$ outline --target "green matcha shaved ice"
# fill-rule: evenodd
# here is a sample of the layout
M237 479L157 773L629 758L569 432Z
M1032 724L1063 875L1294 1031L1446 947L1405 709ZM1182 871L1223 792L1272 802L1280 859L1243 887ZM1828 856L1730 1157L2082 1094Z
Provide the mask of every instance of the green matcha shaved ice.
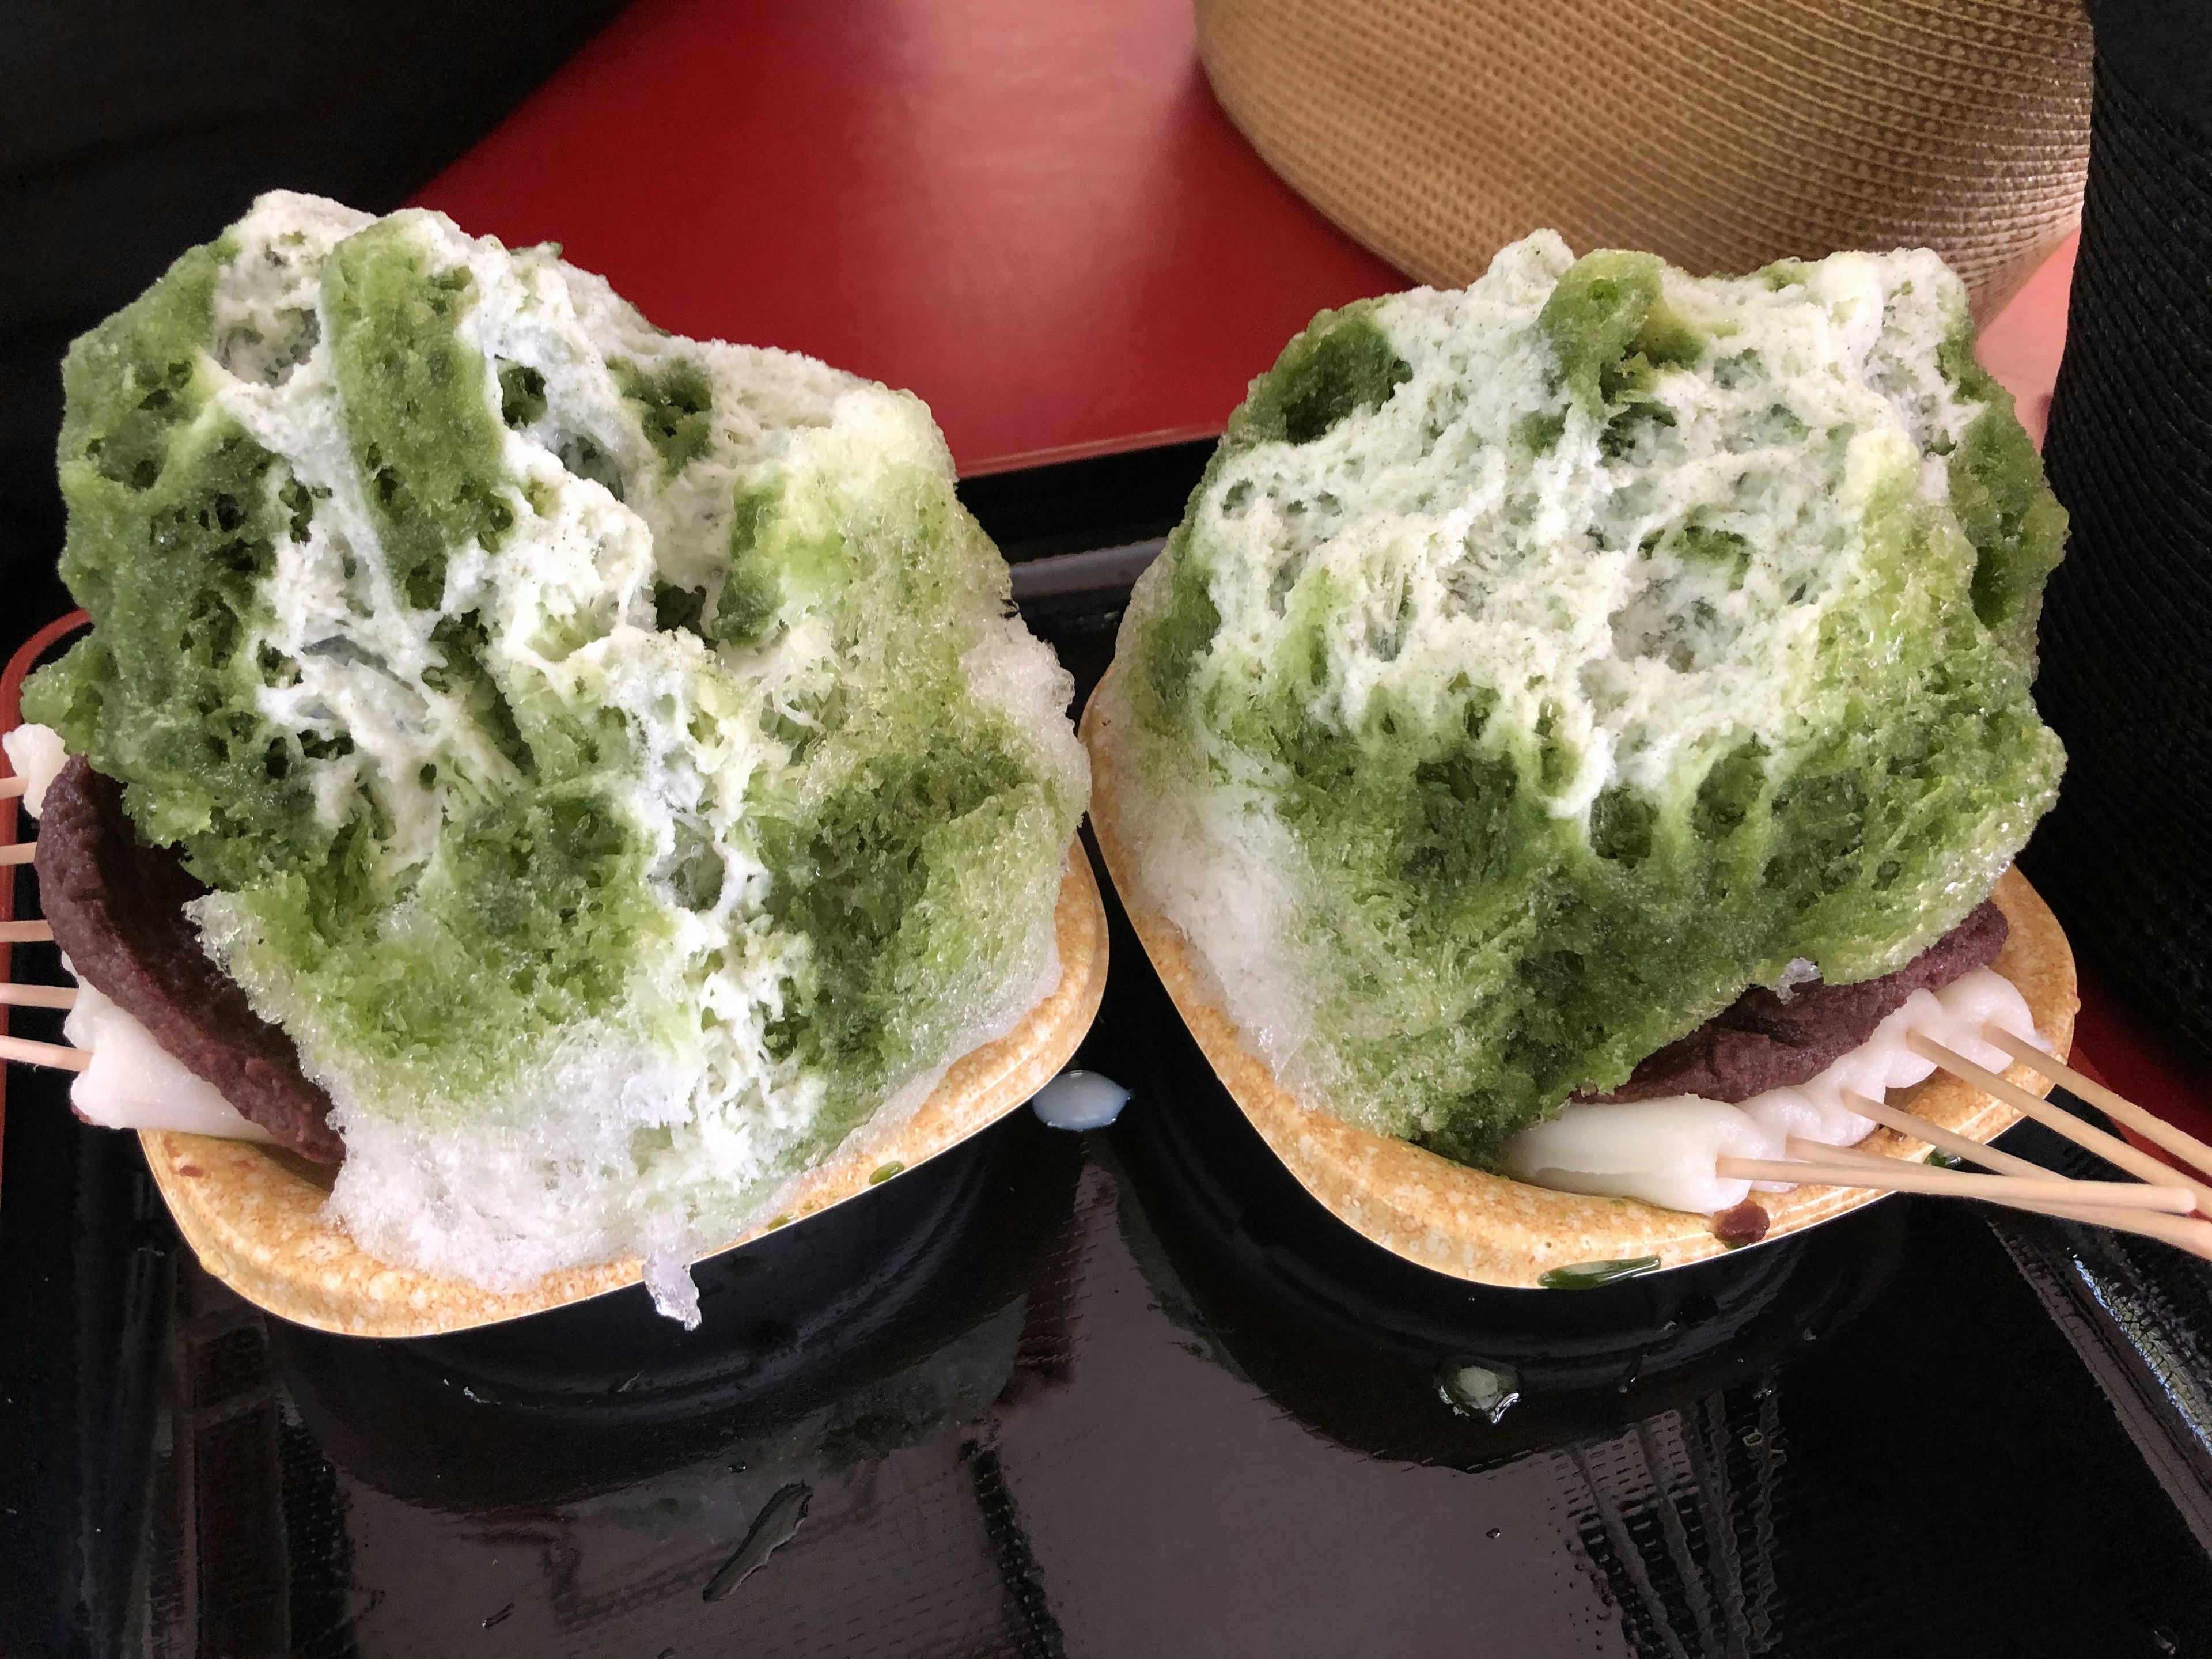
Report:
M1844 254L1736 278L1693 279L1643 253L1572 253L1548 231L1507 248L1466 292L1413 291L1322 314L1251 387L1164 555L1137 585L1103 708L1116 737L1117 815L1146 898L1189 937L1230 1012L1292 1089L1366 1127L1478 1165L1576 1091L1618 1086L1637 1061L1803 957L1838 983L1899 968L1980 902L2053 798L2063 757L2030 701L2037 610L2065 526L2006 394L1975 364L1964 289L1933 253Z
M549 246L511 252L419 210L376 220L320 199L276 193L71 349L60 458L70 528L62 569L95 628L26 690L25 711L125 785L131 817L216 890L197 909L207 944L330 1091L348 1147L333 1203L358 1242L385 1258L510 1288L559 1267L641 1252L664 1308L689 1310L685 1263L768 1211L780 1186L864 1127L895 1121L963 1052L1003 1032L1057 980L1054 906L1088 775L1066 719L1068 678L1011 615L1006 566L955 495L950 456L921 403L793 354L671 337Z

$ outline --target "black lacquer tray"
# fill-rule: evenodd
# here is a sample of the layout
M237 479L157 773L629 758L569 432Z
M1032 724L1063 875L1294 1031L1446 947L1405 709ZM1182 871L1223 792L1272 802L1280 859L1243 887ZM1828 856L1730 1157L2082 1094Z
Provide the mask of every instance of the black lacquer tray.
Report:
M1079 1060L1136 1091L1112 1128L1076 1137L1022 1114L901 1181L700 1270L706 1323L690 1335L653 1316L639 1290L489 1330L408 1344L336 1339L270 1321L201 1273L167 1223L132 1139L76 1125L54 1079L11 1075L0 1218L0 1655L263 1656L1157 1655L2212 1655L2212 1271L2154 1245L1895 1198L1773 1247L1593 1291L1504 1292L1441 1279L1370 1246L1322 1212L1271 1158L1206 1069L1118 915L1107 1007ZM1018 598L1088 691L1108 659L1127 584L1179 510L1204 453L1188 447L971 482L969 499L1018 563Z

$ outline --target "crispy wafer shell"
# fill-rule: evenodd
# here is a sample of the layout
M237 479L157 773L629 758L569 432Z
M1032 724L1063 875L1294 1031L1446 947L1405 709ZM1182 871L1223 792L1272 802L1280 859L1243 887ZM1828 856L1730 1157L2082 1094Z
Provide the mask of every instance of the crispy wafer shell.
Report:
M1115 732L1100 696L1092 696L1080 728L1092 761L1091 821L1102 854L1146 953L1208 1061L1250 1121L1300 1182L1333 1213L1370 1240L1419 1265L1475 1283L1534 1288L1547 1270L1652 1255L1669 1267L1723 1253L1709 1218L1626 1199L1607 1199L1538 1188L1452 1162L1402 1140L1371 1133L1293 1097L1209 994L1206 975L1181 929L1144 902L1130 848L1119 833ZM2063 1057L2069 1052L2077 1000L2072 952L2054 916L2017 870L2008 870L1992 893L2011 930L1994 967L2022 991L2040 1032ZM2019 1113L1941 1072L1914 1090L1893 1091L1893 1102L1965 1137L1985 1143L2019 1120ZM1881 1197L1872 1189L1801 1186L1787 1193L1753 1195L1770 1215L1769 1239L1800 1231ZM1928 1146L1881 1128L1860 1146L1878 1155L1917 1159ZM2015 1063L2006 1079L2040 1095L2048 1081Z
M180 1231L209 1272L260 1308L297 1323L340 1334L392 1339L447 1334L562 1306L641 1282L641 1261L632 1258L553 1273L524 1291L504 1294L385 1262L364 1253L325 1212L335 1171L265 1146L174 1132L140 1132L148 1162ZM910 1169L978 1133L1026 1101L1064 1066L1091 1025L1103 991L1109 951L1103 902L1079 842L1072 848L1054 914L1061 980L1010 1033L958 1059L932 1093L906 1121L873 1134L866 1127L832 1157L801 1177L787 1198L793 1218L808 1217L861 1193L887 1164ZM744 1243L769 1230L765 1221L725 1248Z

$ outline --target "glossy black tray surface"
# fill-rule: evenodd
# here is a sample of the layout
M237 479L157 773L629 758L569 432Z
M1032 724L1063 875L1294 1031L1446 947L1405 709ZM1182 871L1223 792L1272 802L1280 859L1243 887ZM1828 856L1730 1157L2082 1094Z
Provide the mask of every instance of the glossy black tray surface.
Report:
M1810 1233L1678 1272L1583 1292L1501 1292L1448 1280L1379 1252L1322 1212L1273 1161L1207 1072L1117 913L1108 1004L1079 1061L1135 1091L1112 1128L1073 1136L1019 1112L978 1139L844 1206L701 1268L705 1323L691 1334L652 1315L640 1291L454 1339L371 1344L269 1320L204 1275L175 1237L131 1139L77 1126L53 1079L11 1075L0 1223L0 1656L231 1656L1183 1655L2212 1655L2212 1281L2200 1262L1971 1207L1890 1200ZM1202 455L1179 450L972 484L969 498L1018 559L1025 611L1089 689L1108 657L1129 572L1176 514Z

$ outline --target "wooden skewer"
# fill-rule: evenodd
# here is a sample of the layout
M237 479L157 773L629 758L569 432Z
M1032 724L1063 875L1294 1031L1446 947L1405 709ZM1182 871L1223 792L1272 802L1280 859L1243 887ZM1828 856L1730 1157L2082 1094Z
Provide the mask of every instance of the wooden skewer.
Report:
M2119 1212L2108 1207L2014 1201L2008 1207L2158 1239L2209 1260L2212 1260L2212 1221L2135 1212Z
M2191 1164L2200 1173L2212 1174L2212 1147L1992 1022L1983 1028L1984 1039L2005 1050L2015 1060L2096 1106L2118 1122L2133 1129Z
M1893 1157L1867 1152L1857 1146L1834 1146L1790 1137L1788 1145L1789 1156L1821 1163L1838 1161L1867 1167L1893 1169L1899 1167L1943 1168L1948 1166L1925 1164L1923 1160ZM2037 1179L2052 1178L2053 1171L2021 1160L2027 1169L2010 1172Z
M1716 1171L1721 1177L1812 1185L1876 1188L1937 1194L2081 1204L2085 1187L2094 1188L2098 1206L2187 1214L2194 1209L2194 1194L2183 1188L2081 1182L2051 1175L2038 1181L2010 1176L1972 1175L1895 1160L1883 1160L1893 1166L1881 1171L1838 1159L1822 1162L1747 1158L1723 1155L1716 1161Z
M1951 1133L1929 1121L1854 1091L1844 1091L1844 1103L1853 1111L1889 1128L1997 1172L2030 1178L2045 1178L2051 1173L2042 1165Z
M52 1068L82 1072L91 1064L92 1052L70 1046L0 1036L0 1059Z
M1889 1158L1881 1154L1869 1152L1857 1146L1835 1146L1791 1136L1786 1142L1790 1156L1810 1162L1843 1161L1860 1165L1896 1167L1917 1164L1917 1160Z
M0 844L0 866L29 865L34 861L36 844L35 841Z
M1993 1178L2047 1188L2054 1182L2071 1184L2076 1190L2057 1200L2027 1199L2024 1202L2088 1220L2120 1210L2133 1214L2154 1208L2176 1216L2188 1213L2173 1207L2172 1201L2187 1194L2187 1188L2173 1186L2157 1188L2063 1176L2025 1159L2012 1159L2026 1174L2004 1176ZM1890 1158L1851 1148L1838 1148L1791 1136L1787 1144L1790 1157L1817 1163L1842 1163L1874 1171L1929 1168L1917 1161ZM2152 1206L2132 1195L2150 1193L2163 1194L2167 1203ZM1995 1200L2019 1206L2024 1200L2014 1197Z
M2148 1185L2066 1176L2022 1158L2021 1172L1992 1176L1965 1176L1978 1182L1996 1180L2011 1182L2017 1196L2087 1209L2156 1210L2176 1215L2190 1214L2194 1206L2194 1195L2188 1188L2173 1182ZM1840 1161L1876 1170L1917 1170L1960 1179L1964 1172L1850 1149L1839 1149L1793 1137L1786 1142L1787 1156L1818 1164ZM2059 1190L2053 1197L2038 1198L2036 1191L2018 1192L2023 1187L2041 1190L2056 1183Z
M0 945L51 941L53 936L50 924L43 920L0 921Z
M0 1006L22 1006L66 1010L74 1007L78 994L76 988L0 982Z
M23 796L27 793L27 781L21 776L0 777L0 799L17 798Z
M2025 1212L2084 1223L2160 1240L2212 1261L2212 1221L2116 1207L2099 1202L2048 1202L2014 1196L1988 1200ZM1820 1148L1832 1159L1860 1167L1895 1168L1903 1161L1851 1148ZM2050 1172L2027 1160L1997 1152L1998 1156L2040 1178L2049 1178ZM1893 1115L1910 1122L1926 1122L1899 1111ZM1792 1140L1792 1147L1815 1145ZM1865 1115L1863 1105L1854 1104L1854 1108ZM1864 1100L1847 1095L1846 1099Z
M2192 1178L2117 1137L2097 1129L1920 1033L1907 1032L1905 1042L1915 1052L2121 1169L2152 1182L2185 1182L2195 1198L2197 1207L2212 1215L2212 1185Z

